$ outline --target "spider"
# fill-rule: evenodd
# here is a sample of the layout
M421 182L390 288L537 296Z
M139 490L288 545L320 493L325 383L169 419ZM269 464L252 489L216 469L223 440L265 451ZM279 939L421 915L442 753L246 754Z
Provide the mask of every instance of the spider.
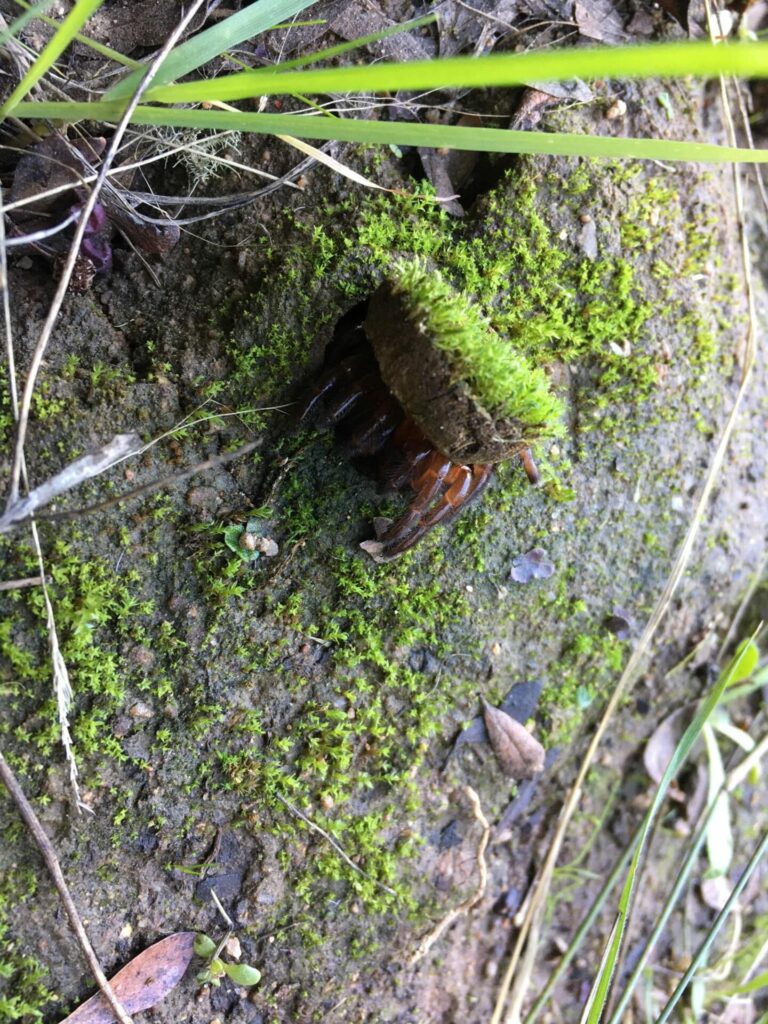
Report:
M489 484L499 453L491 446L483 461L476 458L458 458L437 440L422 414L418 423L384 381L381 365L381 344L374 349L382 303L392 306L392 286L387 283L370 299L358 304L339 320L325 354L322 372L315 387L302 403L297 416L303 422L322 409L324 424L335 428L337 439L359 467L377 477L386 489L398 491L409 489L414 493L407 510L395 520L374 518L375 538L360 545L376 562L390 562L418 543L438 523L447 524ZM531 485L540 478L529 447L523 440L505 441L504 457L519 456ZM401 323L401 334L408 334L407 328ZM459 401L456 414L463 412Z

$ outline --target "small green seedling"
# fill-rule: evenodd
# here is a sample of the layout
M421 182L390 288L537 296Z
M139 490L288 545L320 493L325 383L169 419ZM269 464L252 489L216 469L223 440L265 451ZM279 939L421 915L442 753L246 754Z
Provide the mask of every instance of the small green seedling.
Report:
M195 954L207 961L205 967L197 973L196 980L201 985L211 985L218 987L221 983L222 978L227 977L237 985L247 987L257 984L261 977L261 972L250 964L228 963L221 958L221 954L231 935L229 931L224 938L218 945L206 933L198 933L194 941L193 947Z
M277 553L277 547L272 539L264 535L259 520L269 517L269 509L257 509L251 514L245 525L234 523L223 527L222 531L225 545L244 562L249 563L255 562L261 555L272 556Z

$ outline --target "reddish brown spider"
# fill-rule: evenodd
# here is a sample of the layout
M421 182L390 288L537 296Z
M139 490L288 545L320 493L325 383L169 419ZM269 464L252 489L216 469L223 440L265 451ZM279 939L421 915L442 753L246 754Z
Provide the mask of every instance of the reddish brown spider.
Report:
M335 427L337 439L356 462L376 476L387 489L400 491L409 488L415 495L407 510L396 521L380 518L373 520L376 538L360 545L377 562L390 561L411 548L435 525L450 522L466 504L483 490L491 478L494 467L491 462L463 463L452 460L431 441L386 386L365 327L368 305L367 301L357 305L338 322L333 339L327 348L319 382L299 409L299 420L305 420L322 407L324 424ZM521 446L515 453L521 458L531 484L538 482L538 473L529 448Z

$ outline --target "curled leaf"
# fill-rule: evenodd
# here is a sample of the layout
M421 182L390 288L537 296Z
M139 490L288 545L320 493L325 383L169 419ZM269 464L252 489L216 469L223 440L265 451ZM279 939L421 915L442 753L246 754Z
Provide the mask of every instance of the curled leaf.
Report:
M151 946L135 957L109 980L112 990L128 1014L135 1014L155 1006L178 984L192 959L196 932L180 932L171 935ZM83 1003L61 1023L63 1024L113 1024L115 1018L103 995L99 992Z
M544 769L545 751L543 747L528 731L523 725L499 709L494 707L482 697L484 720L492 748L503 771L514 779L529 779Z

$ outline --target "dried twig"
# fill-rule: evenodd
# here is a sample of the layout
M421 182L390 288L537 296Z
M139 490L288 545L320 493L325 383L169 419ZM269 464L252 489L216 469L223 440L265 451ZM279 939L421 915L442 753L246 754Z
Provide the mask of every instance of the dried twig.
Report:
M397 896L395 890L387 886L369 875L350 858L334 838L304 814L278 792L277 797L291 812L305 823L312 830L318 833L328 842L344 861L348 865L356 872L371 881L390 895Z
M117 506L125 502L158 490L196 474L225 464L249 453L260 446L260 440L243 445L235 450L218 455L185 468L177 472L137 487L129 491L90 505L66 511L44 513L38 513L35 518L39 521L62 521L76 519Z
M121 1024L133 1024L131 1019L113 992L90 942L66 883L57 857L53 847L41 824L11 769L0 751L0 778L10 794L24 822L40 850L63 904L81 949L99 987L113 1012Z
M475 819L479 822L483 830L476 854L479 878L475 892L456 907L451 909L432 931L422 939L409 961L412 966L425 956L432 946L457 919L465 915L477 905L484 896L487 885L487 867L485 856L491 829L482 809L479 798L475 790L467 785L463 789L470 802Z
M61 494L106 471L125 458L138 453L143 447L143 443L136 433L117 435L108 442L94 451L82 456L70 463L59 472L12 505L0 518L0 533L7 532L19 523L31 518L40 507L49 503Z
M40 576L34 576L20 579L5 581L0 581L0 592L42 585L43 582L47 582Z

